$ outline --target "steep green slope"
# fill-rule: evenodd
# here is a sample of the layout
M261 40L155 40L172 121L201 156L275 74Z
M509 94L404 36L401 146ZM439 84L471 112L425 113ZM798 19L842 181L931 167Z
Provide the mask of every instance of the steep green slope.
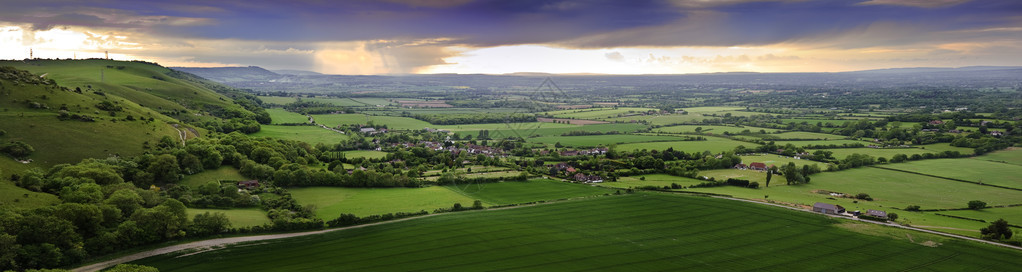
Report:
M77 91L54 84L53 80L43 79L36 75L7 67L0 70L0 128L6 135L0 137L0 143L24 142L36 150L27 156L19 156L25 160L31 159L32 163L24 164L14 161L12 156L4 156L0 161L2 168L18 172L30 167L45 168L56 164L75 162L85 158L141 154L147 147L155 147L163 136L179 139L178 131L169 124L178 122L149 108L143 107L127 99L111 94L93 91Z

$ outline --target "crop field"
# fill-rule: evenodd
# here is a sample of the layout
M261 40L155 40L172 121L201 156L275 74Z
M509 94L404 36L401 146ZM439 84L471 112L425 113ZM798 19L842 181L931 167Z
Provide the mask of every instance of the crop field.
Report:
M902 163L896 163L883 165L882 167L943 177L951 178L1022 189L1022 166L994 162L969 158L958 158L956 159L938 159L914 161Z
M388 153L386 152L371 150L358 150L354 151L348 151L342 152L346 158L354 158L358 157L372 159L378 159L385 158Z
M826 217L772 207L708 198L645 194L636 194L557 203L495 211L469 212L431 217L310 236L260 242L264 246L254 247L242 245L191 255L180 253L157 256L134 262L166 271L340 271L369 270L373 271L412 270L476 271L483 270L601 270L605 271L666 270L766 270L802 271L831 269L835 263L850 264L861 270L997 270L1022 264L1016 251L891 228L853 223L837 224ZM941 246L933 247L920 245L927 242Z
M465 195L471 198L481 200L486 203L498 205L528 203L538 201L547 201L568 198L602 195L614 191L588 185L570 183L545 179L533 179L523 182L514 181L494 183L476 183L444 186L451 190Z
M420 188L351 188L329 187L310 187L289 189L295 199L302 205L307 205L311 204L317 206L316 215L325 220L335 219L342 213L350 213L358 216L402 212L416 212L422 210L431 212L435 209L452 207L455 202L467 206L471 206L475 199L463 195L439 186Z
M558 142L565 146L574 147L585 147L608 146L615 144L646 142L676 141L682 138L671 136L638 135L628 134L619 134L615 135L598 135L576 136L550 136L531 138L527 139L528 142L532 142L543 143L552 146Z
M301 141L313 144L321 143L328 144L334 144L349 138L347 135L324 129L317 126L291 126L269 125L261 125L261 131L248 135L252 137L265 137L292 140Z
M991 161L1022 166L1022 149L1018 148L1010 148L1007 150L994 152L982 155L983 156L976 157L976 159Z
M707 137L706 141L683 141L663 142L641 143L635 143L619 145L618 150L624 151L639 150L643 149L652 150L664 150L671 148L688 152L696 152L709 151L715 153L732 150L738 146L743 146L751 148L756 146L756 144L715 137Z
M198 186L206 184L212 181L238 181L249 180L240 174L238 170L231 166L223 166L217 169L208 169L199 173L191 175L187 175L177 184L189 186L192 189L196 189Z
M7 208L16 209L32 209L61 203L57 196L51 194L35 192L19 187L5 178L0 180L0 210Z
M748 130L752 133L759 133L760 129L768 133L773 133L778 130L774 129L753 127L721 126L713 125L684 125L680 126L662 127L653 130L668 133L695 133L697 128L701 128L701 133L723 134L726 132L732 134L736 134Z
M698 184L705 181L690 178L673 176L665 174L646 174L644 175L621 177L615 182L605 182L599 185L601 186L617 188L633 188L645 186L655 186L657 187L670 186L674 183L684 186L689 186Z
M233 228L244 227L259 226L271 223L265 212L257 208L245 209L208 209L188 208L187 213L189 218L193 218L197 214L201 214L206 212L215 213L224 213L231 223Z
M289 112L285 110L281 109L266 109L266 112L269 113L272 120L272 124L284 124L305 123L309 122L308 117L297 113Z

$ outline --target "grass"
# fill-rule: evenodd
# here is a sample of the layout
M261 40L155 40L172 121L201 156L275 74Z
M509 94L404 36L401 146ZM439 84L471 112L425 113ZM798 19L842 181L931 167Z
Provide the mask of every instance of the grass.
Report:
M959 158L957 159L938 159L914 161L909 162L883 165L882 167L951 178L1022 189L1022 176L1018 175L1022 172L1022 166L969 158Z
M604 119L618 117L625 115L638 114L647 112L651 110L657 110L652 108L597 108L593 109L588 109L566 110L545 113L558 118L589 119Z
M498 211L466 212L295 238L259 242L255 245L244 244L192 255L177 253L157 256L134 262L155 267L162 271L391 271L424 270L463 271L498 270L562 271L568 270L635 271L652 270L716 270L798 271L842 269L863 270L1000 270L1022 264L1016 251L958 240L940 240L937 247L922 246L923 240L940 239L920 233L872 225L838 224L826 217L773 207L708 198L645 194L637 194L566 202ZM914 241L905 240L906 234L920 238Z
M1003 163L1022 166L1022 149L1018 148L1009 148L1008 150L1004 150L985 154L976 158L976 159Z
M487 203L498 205L523 203L600 195L613 192L609 190L591 186L544 179L534 179L523 182L479 183L444 186L449 189L475 199L479 199Z
M883 157L889 159L898 154L903 154L909 156L916 154L937 153L942 152L937 150L916 148L839 148L835 149L824 149L833 152L832 156L838 159L842 159L852 154L863 154L871 156L875 158ZM812 153L816 150L806 150L810 153Z
M342 152L346 158L354 158L358 157L372 159L378 159L385 158L388 153L386 152L370 150L358 150L354 151L348 151Z
M862 168L835 172L829 172L813 175L811 183L808 187L852 194L863 192L870 194L873 198L887 206L904 207L911 205L921 205L924 209L945 208L964 208L969 200L982 200L992 205L1022 204L1022 191L1016 191L972 184L876 168Z
M684 186L689 186L698 184L704 182L704 181L696 179L673 176L665 174L647 174L635 176L620 177L617 182L606 182L600 185L615 188L633 188L645 186L655 186L657 187L670 186L674 183Z
M662 142L640 143L623 144L617 146L617 150L625 151L629 151L645 149L650 150L664 150L671 148L688 152L696 152L709 151L712 153L719 153L725 151L730 151L739 146L744 146L750 148L757 146L756 144L715 137L707 137L706 141L682 141Z
M992 208L977 210L968 210L950 211L940 212L938 213L971 218L984 220L991 223L999 219L1005 219L1009 224L1020 225L1022 222L1022 207L1007 207L1005 208Z
M346 135L315 126L290 126L268 125L262 125L260 131L249 135L251 137L265 137L301 141L313 144L321 143L328 144L334 144L350 138Z
M774 141L776 145L780 146L784 146L790 143L791 144L797 147L804 147L812 145L836 145L840 146L844 144L861 144L864 146L871 144L869 142L853 140L818 140L796 141L788 141L778 140Z
M475 199L460 194L442 187L435 186L422 188L350 188L328 187L312 187L289 189L293 196L302 206L311 204L317 206L316 215L325 220L330 220L336 218L342 213L350 213L358 216L402 212L416 212L422 210L431 211L435 209L452 207L455 202L467 206L471 206Z
M528 142L534 142L546 144L552 146L558 142L565 146L572 147L585 147L608 146L615 144L646 142L675 141L683 138L671 136L638 135L628 134L619 134L615 135L598 135L576 136L548 136L532 138L527 139Z
M570 132L576 131L593 132L609 132L614 131L624 133L633 132L645 128L645 125L637 124L608 124L582 125L569 125L563 128L564 124L542 123L535 125L523 125L528 123L513 123L510 128L498 129L494 129L490 130L490 137L496 139L510 137L520 137L525 138L549 136L561 136ZM478 135L478 130L467 130L463 131L456 131L456 133L463 136L470 135L474 137ZM561 125L561 127L553 126L549 125Z
M317 123L331 127L335 127L341 125L366 124L370 121L377 125L387 125L388 129L407 130L419 130L428 127L434 128L436 126L424 121L406 117L386 116L375 116L359 114L325 114L323 115L312 115Z
M179 183L179 184L188 186L193 189L197 188L197 187L208 183L212 181L238 181L249 180L240 174L238 170L230 166L223 166L216 169L208 169L202 172L196 174L184 176L184 178Z
M51 194L35 192L19 187L7 180L0 180L0 209L8 208L15 209L31 209L53 205L61 203L57 196Z
M215 213L224 213L230 221L233 227L244 227L259 226L271 223L265 212L257 208L245 209L206 209L188 208L187 213L189 218L193 218L197 214L201 214L206 212Z
M798 139L828 140L835 140L844 139L846 136L830 134L807 132L795 131L793 132L787 132L775 134L756 135L766 140Z
M304 123L308 123L308 117L297 113L289 112L285 110L281 109L266 109L266 112L269 113L272 120L272 124L285 124Z

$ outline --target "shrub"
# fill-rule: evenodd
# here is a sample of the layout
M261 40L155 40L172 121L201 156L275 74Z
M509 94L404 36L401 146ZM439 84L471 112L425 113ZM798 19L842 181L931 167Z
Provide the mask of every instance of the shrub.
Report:
M979 200L973 200L968 202L968 208L976 210L984 208L988 205L984 202Z
M910 205L905 208L906 211L920 211L920 209L921 207L917 205Z
M871 196L866 193L859 193L854 197L857 199L869 201L872 201L873 199Z

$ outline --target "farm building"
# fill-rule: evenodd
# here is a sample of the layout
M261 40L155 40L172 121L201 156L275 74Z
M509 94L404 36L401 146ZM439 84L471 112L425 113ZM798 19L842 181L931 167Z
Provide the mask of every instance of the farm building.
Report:
M754 170L763 171L767 170L767 166L763 163L758 162L754 162L749 164L749 168Z
M748 168L749 167L745 164L739 163L741 164L737 164L732 168L744 170Z
M888 218L887 217L887 213L884 211L869 209L868 209L866 214L870 216L876 217L884 219Z
M839 205L835 205L827 203L818 202L813 205L813 211L822 213L827 214L837 214L844 213L845 209Z
M603 181L602 177L601 177L597 175L587 175L582 173L578 173L573 176L574 180L585 183L602 183Z

